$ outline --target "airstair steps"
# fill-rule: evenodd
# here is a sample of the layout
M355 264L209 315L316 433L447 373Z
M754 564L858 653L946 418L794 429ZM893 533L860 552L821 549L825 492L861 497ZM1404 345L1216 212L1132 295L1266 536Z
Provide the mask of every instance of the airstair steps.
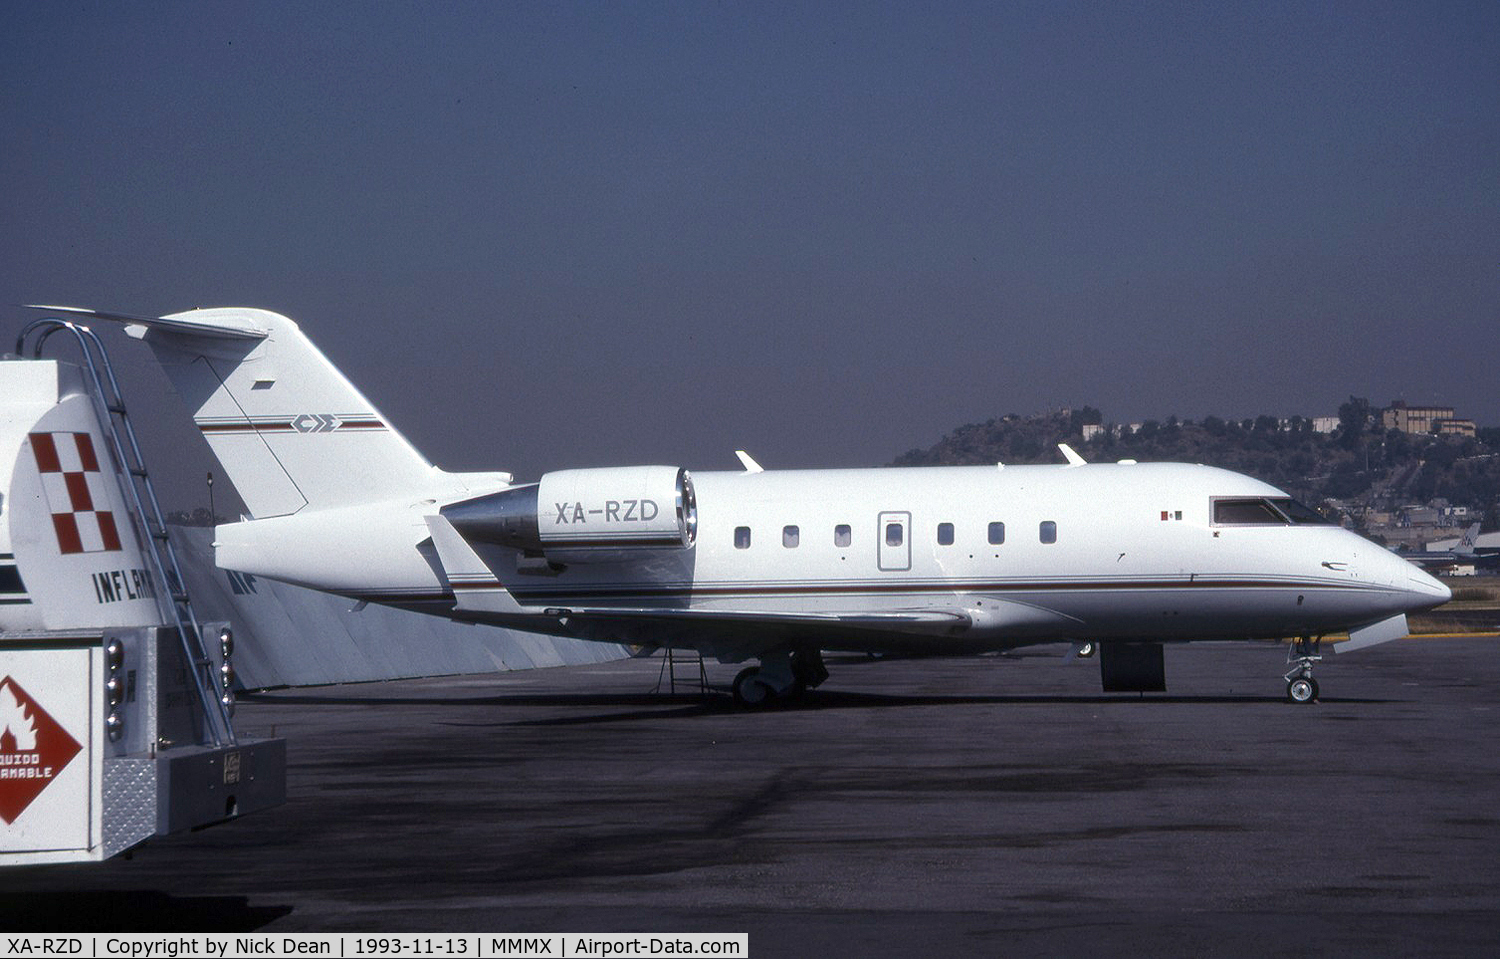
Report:
M116 376L102 341L89 327L53 318L42 318L28 325L17 340L17 355L24 355L26 341L35 333L33 355L40 358L44 342L55 333L67 331L77 340L101 425L105 428L114 463L129 480L123 484L128 495L128 510L140 536L166 622L177 628L185 661L194 666L190 669L208 736L215 746L232 745L236 742L225 694L221 697L213 663L205 647L200 624L193 609L178 560Z

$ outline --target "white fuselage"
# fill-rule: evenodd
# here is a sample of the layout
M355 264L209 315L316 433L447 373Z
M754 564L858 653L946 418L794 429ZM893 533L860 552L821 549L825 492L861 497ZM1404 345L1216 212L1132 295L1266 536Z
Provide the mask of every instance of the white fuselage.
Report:
M1267 484L1228 471L1191 465L1090 465L1064 447L1069 465L764 472L744 454L745 472L695 474L667 465L561 470L517 486L508 474L448 474L429 463L285 315L249 308L205 309L152 318L57 307L62 313L119 320L150 346L255 519L217 527L219 566L421 612L594 640L695 648L729 662L758 657L762 664L735 677L735 694L748 704L822 682L821 650L955 652L999 649L1057 639L1100 641L1103 687L1127 692L1163 688L1161 641L1317 636L1350 629L1354 648L1405 635L1404 613L1440 605L1450 591L1415 566L1334 525ZM1310 670L1318 655L1300 644L1287 695L1300 703L1317 698Z
M963 610L973 625L951 636L828 630L817 637L823 648L963 650L998 648L1054 639L1235 639L1318 634L1347 629L1445 601L1449 591L1419 569L1353 533L1331 525L1215 524L1214 498L1286 495L1266 484L1225 470L1181 464L1081 465L695 473L699 528L692 548L659 551L650 561L570 565L554 576L516 573L516 551L491 546L484 556L499 579L526 607L652 607L773 612ZM338 510L220 527L220 565L378 602L592 638L693 646L721 652L741 645L736 638L717 642L712 624L674 630L617 623L582 627L541 617L530 623L456 610L440 567L419 548L426 535L421 516L435 511L434 501L412 498L342 516Z

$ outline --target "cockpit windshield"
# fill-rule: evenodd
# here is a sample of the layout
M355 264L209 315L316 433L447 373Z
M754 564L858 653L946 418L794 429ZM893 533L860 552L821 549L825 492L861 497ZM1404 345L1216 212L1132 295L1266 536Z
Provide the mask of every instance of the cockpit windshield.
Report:
M1292 498L1277 498L1270 500L1272 505L1286 515L1290 522L1297 525L1307 524L1316 525L1331 525L1331 521L1312 508Z
M1330 521L1308 506L1288 497L1254 498L1223 497L1213 499L1213 523L1219 525L1329 525Z

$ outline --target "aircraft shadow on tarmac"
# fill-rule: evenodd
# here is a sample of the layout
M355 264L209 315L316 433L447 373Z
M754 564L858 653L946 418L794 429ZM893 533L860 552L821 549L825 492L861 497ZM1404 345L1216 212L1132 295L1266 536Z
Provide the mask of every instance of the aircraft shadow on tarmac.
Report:
M822 689L808 692L801 697L760 710L748 710L736 704L725 687L711 687L707 694L633 693L523 693L473 697L419 696L367 696L246 693L239 698L244 702L299 705L413 707L451 706L604 708L611 712L480 723L447 722L454 726L531 726L568 725L714 715L770 713L800 713L847 709L882 709L929 706L1003 706L1062 705L1133 708L1176 705L1213 705L1236 706L1288 705L1283 697L1270 695L1064 694L896 694ZM1363 698L1322 698L1321 703L1332 705L1383 704L1390 700Z
M770 706L765 712L802 713L848 709L882 709L929 706L1036 705L1142 706L1195 704L1200 705L1251 705L1284 704L1284 698L1272 696L1202 696L1058 695L1021 694L1012 695L930 694L908 695L838 691L812 691L795 700ZM690 697L692 704L673 709L661 709L662 705L682 701L685 697L652 696L653 708L603 714L553 717L488 724L461 724L467 725L524 726L570 725L641 720L677 716L753 713L736 704L726 690L707 697ZM1323 701L1342 704L1374 703L1378 700L1340 699ZM615 705L635 705L620 698Z
M109 932L113 933L182 932L251 932L294 912L292 906L250 906L246 896L177 897L160 891L121 889L55 891L48 889L22 892L6 891L0 906L0 927L9 931L39 933Z

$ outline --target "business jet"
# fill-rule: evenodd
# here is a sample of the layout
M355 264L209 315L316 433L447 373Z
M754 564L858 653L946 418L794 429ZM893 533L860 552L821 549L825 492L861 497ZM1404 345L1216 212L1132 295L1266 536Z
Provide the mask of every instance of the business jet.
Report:
M1089 464L1065 445L1060 465L765 471L743 451L736 472L696 472L665 465L555 471L523 484L507 473L448 473L428 463L286 316L254 308L199 309L157 318L48 307L54 313L118 321L151 348L248 508L248 517L215 529L217 565L350 597L461 620L604 642L693 649L727 663L754 661L733 680L739 703L758 706L791 697L827 679L823 651L899 654L980 653L1069 640L1081 656L1098 652L1105 691L1164 691L1164 643L1291 639L1285 681L1291 702L1314 702L1323 635L1348 632L1338 649L1360 648L1407 635L1406 615L1448 601L1449 588L1405 560L1330 522L1274 486L1222 469L1182 464Z

